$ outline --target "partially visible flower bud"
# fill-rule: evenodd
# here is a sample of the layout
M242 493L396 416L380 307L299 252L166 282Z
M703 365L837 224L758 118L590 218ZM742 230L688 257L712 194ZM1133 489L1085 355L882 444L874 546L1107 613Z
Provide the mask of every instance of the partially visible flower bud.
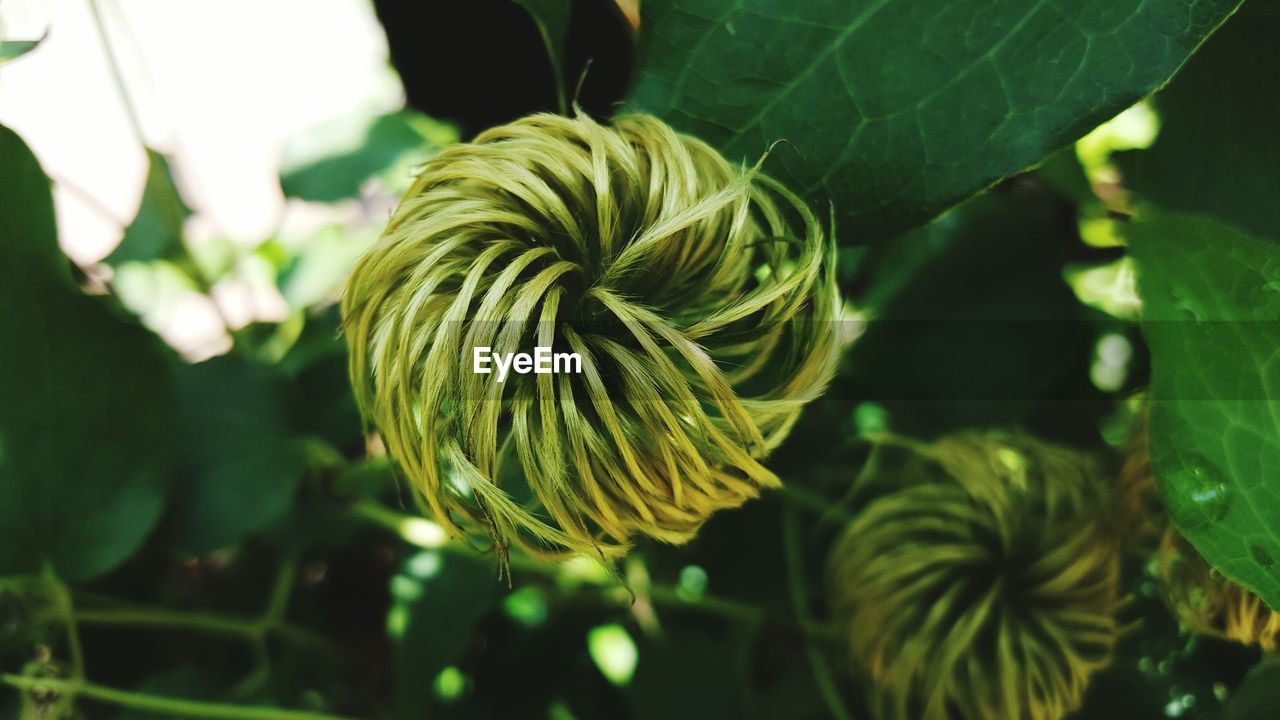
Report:
M870 502L850 523L828 558L830 607L847 640L855 673L867 682L870 705L876 718L899 720L985 720L989 718L1057 719L1079 707L1092 673L1109 663L1116 638L1120 567L1110 507L1094 463L1081 454L1024 436L962 433L919 448L888 486L891 490Z

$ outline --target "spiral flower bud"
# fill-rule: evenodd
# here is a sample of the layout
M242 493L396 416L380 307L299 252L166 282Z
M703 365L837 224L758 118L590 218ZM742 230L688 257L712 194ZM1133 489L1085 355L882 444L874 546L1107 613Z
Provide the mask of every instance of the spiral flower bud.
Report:
M1117 633L1119 566L1115 537L1092 463L1080 454L1021 436L990 436L973 433L950 436L917 451L921 454L905 464L891 491L872 501L857 515L834 546L828 561L831 613L846 631L855 672L869 681L868 695L875 717L908 720L982 720L988 718L1059 719L1080 705L1090 675L1109 661Z
M456 536L483 528L500 554L513 542L536 554L618 555L636 532L670 542L684 542L717 509L734 507L780 481L760 460L783 440L804 405L824 391L836 359L834 248L811 211L796 196L755 169L735 168L710 147L646 115L627 115L605 127L584 116L534 115L480 134L473 142L448 148L426 164L377 243L361 258L348 279L342 309L351 352L350 375L359 401L407 477L440 522ZM508 356L539 347L580 357L580 373L477 374L477 347Z

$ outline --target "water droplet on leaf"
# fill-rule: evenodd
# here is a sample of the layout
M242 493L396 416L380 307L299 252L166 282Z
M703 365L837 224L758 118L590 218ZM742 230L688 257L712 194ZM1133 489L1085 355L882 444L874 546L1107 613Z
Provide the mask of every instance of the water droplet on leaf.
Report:
M1166 473L1164 486L1168 488L1167 499L1170 512L1180 526L1190 529L1200 528L1221 520L1229 510L1230 492L1224 473L1200 455L1192 455L1180 466Z
M1269 553L1256 544L1251 544L1249 547L1250 553L1255 562L1264 568L1269 569L1273 568L1274 564L1274 560Z

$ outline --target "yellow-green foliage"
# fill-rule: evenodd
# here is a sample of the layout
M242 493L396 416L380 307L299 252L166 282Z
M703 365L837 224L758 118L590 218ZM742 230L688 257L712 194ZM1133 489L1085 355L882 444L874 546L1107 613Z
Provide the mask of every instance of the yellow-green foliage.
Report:
M579 552L605 557L618 555L635 532L676 543L689 539L712 512L743 502L780 481L760 460L785 437L803 406L824 391L836 359L834 249L814 215L795 195L755 169L735 167L704 144L645 114L623 116L607 127L587 118L540 114L482 133L474 142L450 147L427 164L391 218L383 237L359 262L347 282L342 311L351 350L350 374L363 410L381 432L391 453L438 520L457 536L481 528L502 554L512 541L535 553ZM472 348L492 346L494 353L529 351L536 345L582 356L583 373L510 376L504 383L472 371ZM527 503L512 497L525 482L532 493Z
M834 546L828 561L832 616L844 627L856 673L867 680L870 705L877 717L899 720L984 720L990 718L1057 719L1079 706L1090 675L1109 661L1116 636L1119 554L1109 506L1092 462L1077 453L1022 436L964 433L923 446L888 487L894 488L864 507Z

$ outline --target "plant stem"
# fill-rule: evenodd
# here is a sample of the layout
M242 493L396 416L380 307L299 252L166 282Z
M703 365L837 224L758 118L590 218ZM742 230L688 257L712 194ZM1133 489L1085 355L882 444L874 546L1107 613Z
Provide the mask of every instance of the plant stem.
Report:
M442 540L436 543L434 535L431 542L421 542L412 530L413 524L429 522L421 518L405 515L373 501L363 500L350 506L353 514L399 535L403 541L419 547L451 553L481 561L486 557L461 543ZM670 608L705 612L733 620L750 623L760 622L767 616L762 608L733 600L711 596L688 599L680 595L676 589L666 585L652 584L647 589L647 596L653 603ZM510 567L515 570L554 578L559 570L558 566L513 553L509 558ZM823 623L805 618L796 618L796 624L805 634L816 637L832 637L834 629ZM611 577L587 577L582 581L603 591L624 589ZM616 595L604 595L607 601L628 603L631 597L629 591Z
M201 612L188 612L148 607L132 607L117 609L77 610L74 618L81 624L88 625L186 630L214 635L232 635L256 642L274 634L298 644L325 649L326 653L333 652L327 640L307 629L283 622L276 618L248 619Z
M121 98L123 106L132 129L139 143L145 147L146 143L140 119L135 108L110 38L107 32L99 4L99 0L87 0L93 17L95 27L103 46L108 67L114 83Z
M776 490L786 502L797 507L824 517L834 514L841 516L847 521L852 518L843 508L824 497L810 491L794 485L784 485Z
M783 508L783 538L789 589L797 621L803 623L813 622L810 615L808 590L804 574L803 557L799 530L794 511L790 508ZM805 648L816 683L823 698L836 720L853 720L853 716L845 704L828 663L821 650L810 639L806 639Z
M20 690L41 690L87 698L123 707L152 712L170 717L206 718L218 720L346 720L337 715L274 708L198 701L164 697L115 689L83 681L27 677L5 674L0 676L0 682Z
M73 677L78 680L83 679L85 675L85 663L70 589L57 576L50 566L45 572L46 581L53 594L53 600L57 613L65 628L68 652L70 656Z

